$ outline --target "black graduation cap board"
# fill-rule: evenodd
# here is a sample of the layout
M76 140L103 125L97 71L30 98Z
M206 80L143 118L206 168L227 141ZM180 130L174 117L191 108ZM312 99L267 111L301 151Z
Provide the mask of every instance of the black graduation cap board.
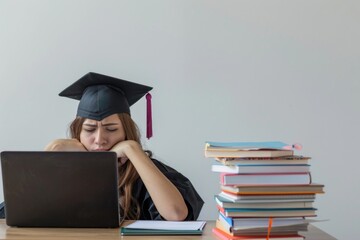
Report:
M72 98L80 101L77 112L77 116L93 119L99 121L106 117L116 113L126 113L130 114L130 106L134 104L146 94L147 104L147 137L150 138L152 134L151 125L151 96L148 92L153 88L148 86L100 74L92 72L89 72L81 78L65 89L58 95L61 96Z

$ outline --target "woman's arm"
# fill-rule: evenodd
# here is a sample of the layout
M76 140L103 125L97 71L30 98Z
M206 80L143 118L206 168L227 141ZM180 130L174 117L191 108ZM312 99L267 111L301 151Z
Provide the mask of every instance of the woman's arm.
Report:
M83 145L76 139L58 139L54 140L47 145L44 150L47 151L87 151Z
M118 143L110 151L115 151L120 159L128 158L133 164L145 185L155 205L161 216L167 220L180 221L185 219L188 214L188 209L182 196L178 190L164 174L159 170L142 149L138 142L129 140Z

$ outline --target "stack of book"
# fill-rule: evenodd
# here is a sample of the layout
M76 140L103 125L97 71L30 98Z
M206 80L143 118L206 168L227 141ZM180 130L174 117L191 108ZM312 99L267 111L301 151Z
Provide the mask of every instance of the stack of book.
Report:
M307 217L316 217L316 209L313 205L316 194L323 193L324 184L312 183L309 162L310 158L294 154L294 148L300 150L299 144L295 146L277 142L206 142L205 149L205 157L216 159L212 166L212 171L220 173L220 193L214 196L219 215L213 232L222 239L278 239L301 240L305 238L298 233L306 230L310 221Z

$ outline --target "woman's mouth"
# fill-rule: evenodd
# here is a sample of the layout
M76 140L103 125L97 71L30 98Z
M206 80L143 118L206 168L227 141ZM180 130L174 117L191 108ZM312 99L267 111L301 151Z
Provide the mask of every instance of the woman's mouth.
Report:
M101 148L97 148L97 149L92 150L94 151L109 151L107 149Z

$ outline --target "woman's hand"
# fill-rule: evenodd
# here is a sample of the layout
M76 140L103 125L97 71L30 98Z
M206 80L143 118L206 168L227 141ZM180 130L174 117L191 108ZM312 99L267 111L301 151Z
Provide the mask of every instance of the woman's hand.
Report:
M47 145L44 150L47 151L87 151L85 147L76 139L58 139L54 140Z
M127 141L122 141L114 145L109 151L111 151L116 152L117 156L120 161L121 165L125 163L129 159L128 155L131 150L141 151L141 152L143 151L140 145L135 141L129 140L125 140Z

